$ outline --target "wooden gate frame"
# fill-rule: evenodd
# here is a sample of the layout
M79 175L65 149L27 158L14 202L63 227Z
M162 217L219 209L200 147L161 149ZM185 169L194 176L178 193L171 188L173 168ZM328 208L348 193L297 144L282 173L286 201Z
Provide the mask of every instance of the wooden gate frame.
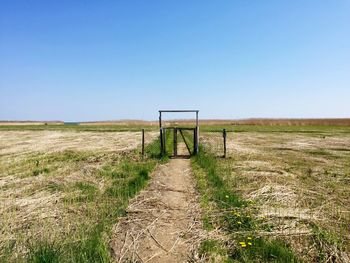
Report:
M172 129L174 132L174 157L178 156L177 153L177 131L179 130L181 135L183 138L187 148L189 150L190 154L190 155L194 155L198 154L199 150L199 125L198 116L199 110L159 110L159 117L160 139L160 144L162 156L166 154L166 130ZM162 125L162 113L195 113L196 115L196 123L195 127L190 128L188 127L168 127L164 128ZM190 150L182 133L183 130L189 130L193 131L194 135L194 149L192 153L191 150Z

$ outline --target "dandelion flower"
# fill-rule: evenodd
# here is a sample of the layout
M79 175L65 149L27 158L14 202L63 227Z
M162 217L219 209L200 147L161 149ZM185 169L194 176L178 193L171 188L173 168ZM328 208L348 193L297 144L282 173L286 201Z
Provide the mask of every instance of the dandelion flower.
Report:
M246 247L246 244L242 244L241 247Z
M251 246L253 244L251 242L247 242L249 243L247 244Z
M251 240L253 238L251 237L247 237L248 240Z
M245 245L247 243L243 242L239 242L240 245Z
M236 223L241 224L243 223L239 221Z

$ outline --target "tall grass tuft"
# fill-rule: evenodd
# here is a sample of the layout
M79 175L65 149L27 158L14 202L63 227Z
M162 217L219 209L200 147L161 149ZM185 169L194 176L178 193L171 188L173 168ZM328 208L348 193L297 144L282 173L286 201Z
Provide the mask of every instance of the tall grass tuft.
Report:
M54 244L48 243L50 242L41 241L31 245L29 247L29 252L27 258L27 262L30 263L56 263L61 262L60 258L61 256L61 252L59 248Z

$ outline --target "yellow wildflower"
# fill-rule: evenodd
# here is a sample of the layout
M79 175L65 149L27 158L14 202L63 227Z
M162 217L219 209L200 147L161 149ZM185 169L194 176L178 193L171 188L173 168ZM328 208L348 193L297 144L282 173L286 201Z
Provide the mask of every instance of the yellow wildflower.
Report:
M241 224L243 223L239 221L236 223Z
M248 241L249 240L253 239L251 237L247 237Z
M249 243L247 244L251 246L253 244L251 242L247 242Z

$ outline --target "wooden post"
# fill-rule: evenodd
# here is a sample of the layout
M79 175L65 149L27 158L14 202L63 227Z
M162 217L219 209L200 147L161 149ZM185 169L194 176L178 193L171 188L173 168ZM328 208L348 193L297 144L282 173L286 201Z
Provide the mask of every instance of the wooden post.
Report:
M159 113L159 120L160 136L160 154L163 155L163 136L162 123L162 119L161 121L162 115L160 110Z
M173 131L174 133L174 138L173 140L174 144L173 148L174 146L174 157L178 156L177 155L177 128L175 127Z
M196 133L197 133L197 129L195 129L197 128L193 129L193 147L194 145L193 149L194 147L193 151L193 155L196 155L197 149L197 145L196 147L197 142Z
M163 113L159 112L159 127L162 128L162 122L161 117L162 119L162 114Z
M162 156L164 151L163 148L163 130L164 129L160 128L160 152Z
M224 156L222 157L226 158L226 129L223 129L223 135L224 149Z
M199 126L198 115L198 111L196 111L196 123L195 138L195 154L198 154L199 150Z
M164 139L163 146L163 152L164 150L163 155L166 155L166 128L164 128L163 131L163 141Z
M144 142L145 144L144 139L144 129L142 129L142 156L144 156Z

